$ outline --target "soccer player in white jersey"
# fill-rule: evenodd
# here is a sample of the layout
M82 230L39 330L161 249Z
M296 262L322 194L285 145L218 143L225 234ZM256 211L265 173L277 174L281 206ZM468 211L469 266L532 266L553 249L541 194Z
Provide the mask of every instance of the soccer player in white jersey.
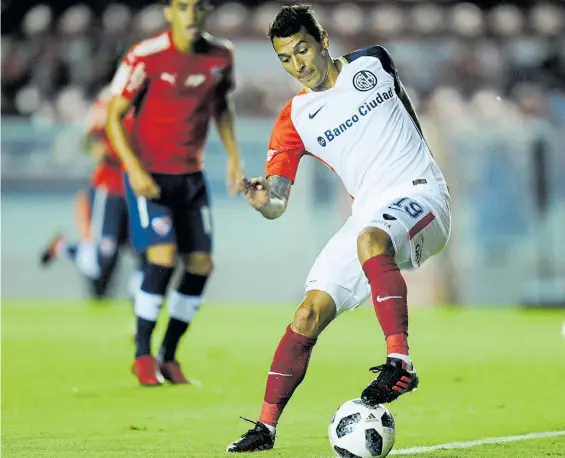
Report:
M285 70L304 85L304 89L284 106L274 126L267 155L266 178L241 179L241 189L250 205L268 219L279 218L286 209L300 159L304 154L316 157L338 175L353 198L352 215L322 250L308 275L305 295L276 350L267 380L263 406L256 426L226 448L230 452L248 452L266 450L273 448L278 420L294 391L304 378L313 348L319 335L340 313L356 308L370 296L386 341L387 353L386 363L369 369L379 375L361 393L362 400L369 404L388 403L417 387L418 379L409 355L408 332L407 287L399 269L419 267L424 261L444 248L450 233L450 199L444 178L424 140L418 120L388 52L382 46L370 46L334 60L328 51L329 38L315 18L309 5L283 6L270 28L269 34L273 47Z

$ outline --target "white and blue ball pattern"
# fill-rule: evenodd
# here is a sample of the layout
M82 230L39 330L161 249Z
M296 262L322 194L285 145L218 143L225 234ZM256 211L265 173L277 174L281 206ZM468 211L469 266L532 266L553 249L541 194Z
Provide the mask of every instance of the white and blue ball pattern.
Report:
M395 439L395 426L393 417L387 409L380 405L376 407L370 406L358 399L354 399L343 404L336 411L329 425L329 439L332 448L338 457L345 458L381 458L387 456L393 447Z

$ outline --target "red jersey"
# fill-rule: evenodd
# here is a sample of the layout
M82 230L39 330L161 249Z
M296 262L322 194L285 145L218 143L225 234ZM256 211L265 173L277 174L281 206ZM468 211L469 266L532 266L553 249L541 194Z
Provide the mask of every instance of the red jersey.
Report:
M175 48L169 31L138 43L129 51L118 69L111 86L112 94L122 96L134 102L135 110L132 137L132 147L147 171L168 174L182 174L200 171L203 165L203 151L210 119L213 115L216 102L233 88L233 67L232 46L229 41L217 39L207 34L202 35L193 53L183 54Z
M123 173L121 163L106 134L105 127L108 105L110 98L101 94L94 102L86 119L85 128L87 134L95 136L105 144L107 151L106 155L97 165L91 178L94 187L104 187L108 193L122 195L124 194ZM123 121L126 132L131 130L132 116L128 115Z

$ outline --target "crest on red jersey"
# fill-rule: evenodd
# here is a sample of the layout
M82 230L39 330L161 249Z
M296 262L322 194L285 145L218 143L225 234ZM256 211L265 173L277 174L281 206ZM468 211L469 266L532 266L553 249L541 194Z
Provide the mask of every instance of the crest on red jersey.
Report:
M171 231L172 227L172 219L168 216L164 216L160 217L156 217L151 220L151 225L153 229L157 234L161 236L165 236Z

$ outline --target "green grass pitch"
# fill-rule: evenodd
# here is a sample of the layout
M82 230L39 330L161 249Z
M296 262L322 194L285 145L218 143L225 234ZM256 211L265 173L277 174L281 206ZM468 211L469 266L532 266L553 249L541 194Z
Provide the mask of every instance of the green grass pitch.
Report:
M189 375L203 382L201 387L185 386L139 387L130 371L133 347L128 331L132 318L127 302L92 305L2 301L2 457L156 457L225 457L225 445L239 437L250 425L238 419L239 415L253 418L257 416L273 351L293 313L293 307L205 304L181 346L179 358ZM565 315L562 311L528 311L513 309L420 309L411 311L411 350L420 378L420 389L389 406L397 425L396 449L565 429L565 342L561 330ZM368 368L384 361L384 343L372 309L366 307L340 317L322 336L313 353L309 373L282 417L275 450L258 456L283 457L332 457L327 438L327 425L339 403L357 397L371 378ZM436 452L422 456L447 457L565 457L565 436ZM163 314L156 338L160 338L166 321Z

